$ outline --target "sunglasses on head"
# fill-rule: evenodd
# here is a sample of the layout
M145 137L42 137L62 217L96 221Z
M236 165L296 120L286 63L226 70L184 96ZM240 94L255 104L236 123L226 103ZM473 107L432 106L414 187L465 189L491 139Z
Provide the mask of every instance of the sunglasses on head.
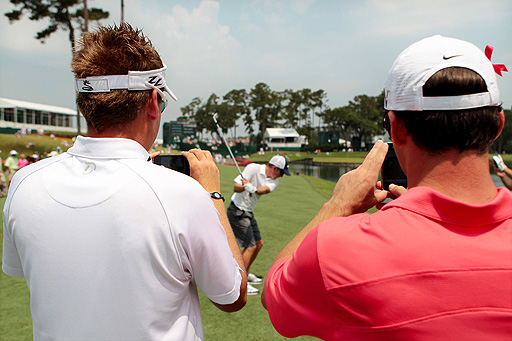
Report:
M168 104L168 100L164 92L163 92L152 84L148 82L145 82L146 86L157 90L157 92L161 97L162 98L161 113L163 113Z

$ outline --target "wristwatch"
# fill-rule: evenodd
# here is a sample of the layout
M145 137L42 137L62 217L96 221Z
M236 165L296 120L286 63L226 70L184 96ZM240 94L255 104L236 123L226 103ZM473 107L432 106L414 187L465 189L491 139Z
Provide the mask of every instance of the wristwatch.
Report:
M218 192L212 192L211 194L210 192L211 198L216 199L222 199L223 203L225 200L225 198Z

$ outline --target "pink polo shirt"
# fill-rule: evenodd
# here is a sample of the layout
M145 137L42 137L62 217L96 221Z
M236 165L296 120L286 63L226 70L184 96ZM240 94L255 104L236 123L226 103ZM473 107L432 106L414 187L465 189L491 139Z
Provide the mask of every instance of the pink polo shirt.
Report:
M291 259L281 260L272 267L267 279L265 295L270 318L277 331L287 337L310 335L324 339L371 340L511 340L512 334L512 193L504 188L499 188L497 196L488 204L469 204L457 201L429 188L417 186L387 205L381 211L371 215L359 214L348 217L336 217L326 221L309 233Z

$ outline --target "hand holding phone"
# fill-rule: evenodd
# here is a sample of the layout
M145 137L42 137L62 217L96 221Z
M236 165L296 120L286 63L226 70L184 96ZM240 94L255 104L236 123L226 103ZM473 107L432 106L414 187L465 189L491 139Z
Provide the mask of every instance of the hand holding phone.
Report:
M166 167L190 176L190 166L188 160L182 155L158 155L153 158L155 164L162 165Z
M505 170L507 167L504 162L501 156L499 155L495 155L497 156L493 156L492 158L495 164L497 169L502 172L505 171Z
M389 148L382 166L381 174L382 176L382 188L387 191L389 191L389 185L392 184L398 185L407 188L407 178L405 174L401 168L392 143L388 142Z

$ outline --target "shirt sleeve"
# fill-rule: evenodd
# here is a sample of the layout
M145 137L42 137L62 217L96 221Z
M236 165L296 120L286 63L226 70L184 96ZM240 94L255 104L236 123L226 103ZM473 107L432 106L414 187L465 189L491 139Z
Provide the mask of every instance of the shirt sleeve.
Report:
M270 270L265 287L265 296L268 310L271 321L276 330L283 336L292 338L302 335L309 335L325 339L329 339L336 325L335 318L336 314L324 284L318 258L317 243L318 227L309 233L290 259L284 259L277 262Z
M209 194L201 188L194 193L179 210L183 217L178 239L183 251L182 259L184 267L190 272L197 287L211 300L219 304L231 304L239 298L241 278L238 264L230 250L226 234L220 222L218 213L214 206ZM200 207L200 214L197 213ZM194 201L194 205L189 204Z
M257 168L255 168L253 167L257 164L249 164L243 169L242 174L245 179L251 180ZM239 184L242 184L242 177L243 176L239 175L233 181Z
M277 188L277 187L279 183L278 180L275 180L267 178L265 184L265 186L269 187L271 193L272 192Z
M242 184L242 180L240 179L242 179L241 175L239 175L233 180L235 183Z
M3 248L2 265L2 269L4 273L10 276L17 277L24 277L24 275L20 258L12 236L12 229L8 227L9 220L7 212L9 204L7 202L4 208L3 233Z

